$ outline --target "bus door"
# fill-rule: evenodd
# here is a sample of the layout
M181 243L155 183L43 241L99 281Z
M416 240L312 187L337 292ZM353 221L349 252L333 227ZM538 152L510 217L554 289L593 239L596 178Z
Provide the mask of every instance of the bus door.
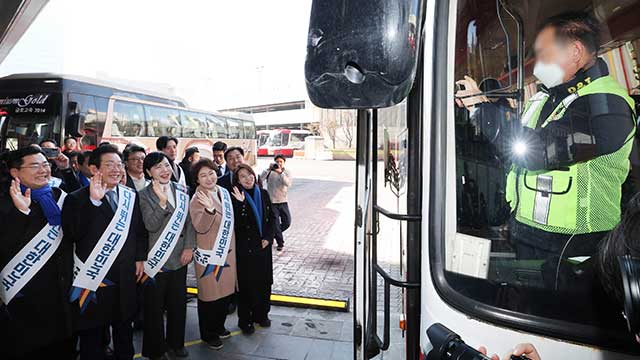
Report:
M395 358L419 359L420 297L421 171L421 76L418 72L419 36L422 25L422 2L418 0L389 2L384 0L343 2L344 1L314 1L311 14L305 70L307 88L311 101L322 109L357 109L357 166L355 234L354 359L384 358L386 353Z

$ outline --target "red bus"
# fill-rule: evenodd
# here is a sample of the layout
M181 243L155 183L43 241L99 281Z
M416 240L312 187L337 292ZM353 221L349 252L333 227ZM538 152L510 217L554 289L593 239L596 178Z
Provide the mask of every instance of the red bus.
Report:
M311 131L304 130L274 129L272 130L263 130L257 131L257 142L258 148L257 152L258 156L269 156L282 155L286 157L293 157L295 150L299 150L304 148L305 137L312 135Z

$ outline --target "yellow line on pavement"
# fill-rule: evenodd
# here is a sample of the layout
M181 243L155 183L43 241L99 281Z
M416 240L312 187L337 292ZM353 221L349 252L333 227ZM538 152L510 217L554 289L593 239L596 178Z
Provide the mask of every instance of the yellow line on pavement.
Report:
M331 310L348 311L348 302L343 300L339 300L315 298L285 295L276 294L272 294L270 298L272 302L283 305L316 307L317 308ZM187 287L187 293L190 294L197 295L198 289L194 287Z

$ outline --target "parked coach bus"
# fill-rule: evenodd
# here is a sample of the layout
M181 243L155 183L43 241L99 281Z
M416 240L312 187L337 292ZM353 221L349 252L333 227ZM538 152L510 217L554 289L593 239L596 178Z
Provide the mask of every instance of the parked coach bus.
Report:
M304 148L304 142L306 137L312 135L311 131L304 130L274 129L272 130L261 130L257 132L258 150L258 156L269 156L282 155L286 157L293 157L295 150L299 150Z
M135 143L151 151L155 150L155 139L162 135L170 135L179 138L179 157L186 147L197 146L203 156L211 157L211 145L220 139L230 146L241 146L245 151L248 162L254 165L256 152L255 125L250 115L224 114L215 112L190 109L184 100L174 96L157 94L151 91L133 89L119 85L85 77L51 74L17 74L0 78L0 147L1 151L12 150L48 139L54 139L61 145L65 137L72 136L78 138L82 150L91 150L104 141L117 144L122 150L127 143Z

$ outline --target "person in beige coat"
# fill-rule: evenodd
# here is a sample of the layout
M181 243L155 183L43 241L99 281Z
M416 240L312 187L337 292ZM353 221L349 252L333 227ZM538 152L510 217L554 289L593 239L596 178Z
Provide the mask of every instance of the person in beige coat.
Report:
M196 260L195 267L198 285L198 308L199 326L201 338L211 349L219 350L223 346L221 340L230 337L230 332L224 327L230 297L236 290L237 277L236 272L235 237L231 226L231 239L224 267L204 266ZM196 232L196 243L198 250L208 251L213 250L223 218L222 191L227 191L217 185L217 167L210 159L203 159L192 165L192 174L197 186L195 194L190 205L190 211L191 220Z

